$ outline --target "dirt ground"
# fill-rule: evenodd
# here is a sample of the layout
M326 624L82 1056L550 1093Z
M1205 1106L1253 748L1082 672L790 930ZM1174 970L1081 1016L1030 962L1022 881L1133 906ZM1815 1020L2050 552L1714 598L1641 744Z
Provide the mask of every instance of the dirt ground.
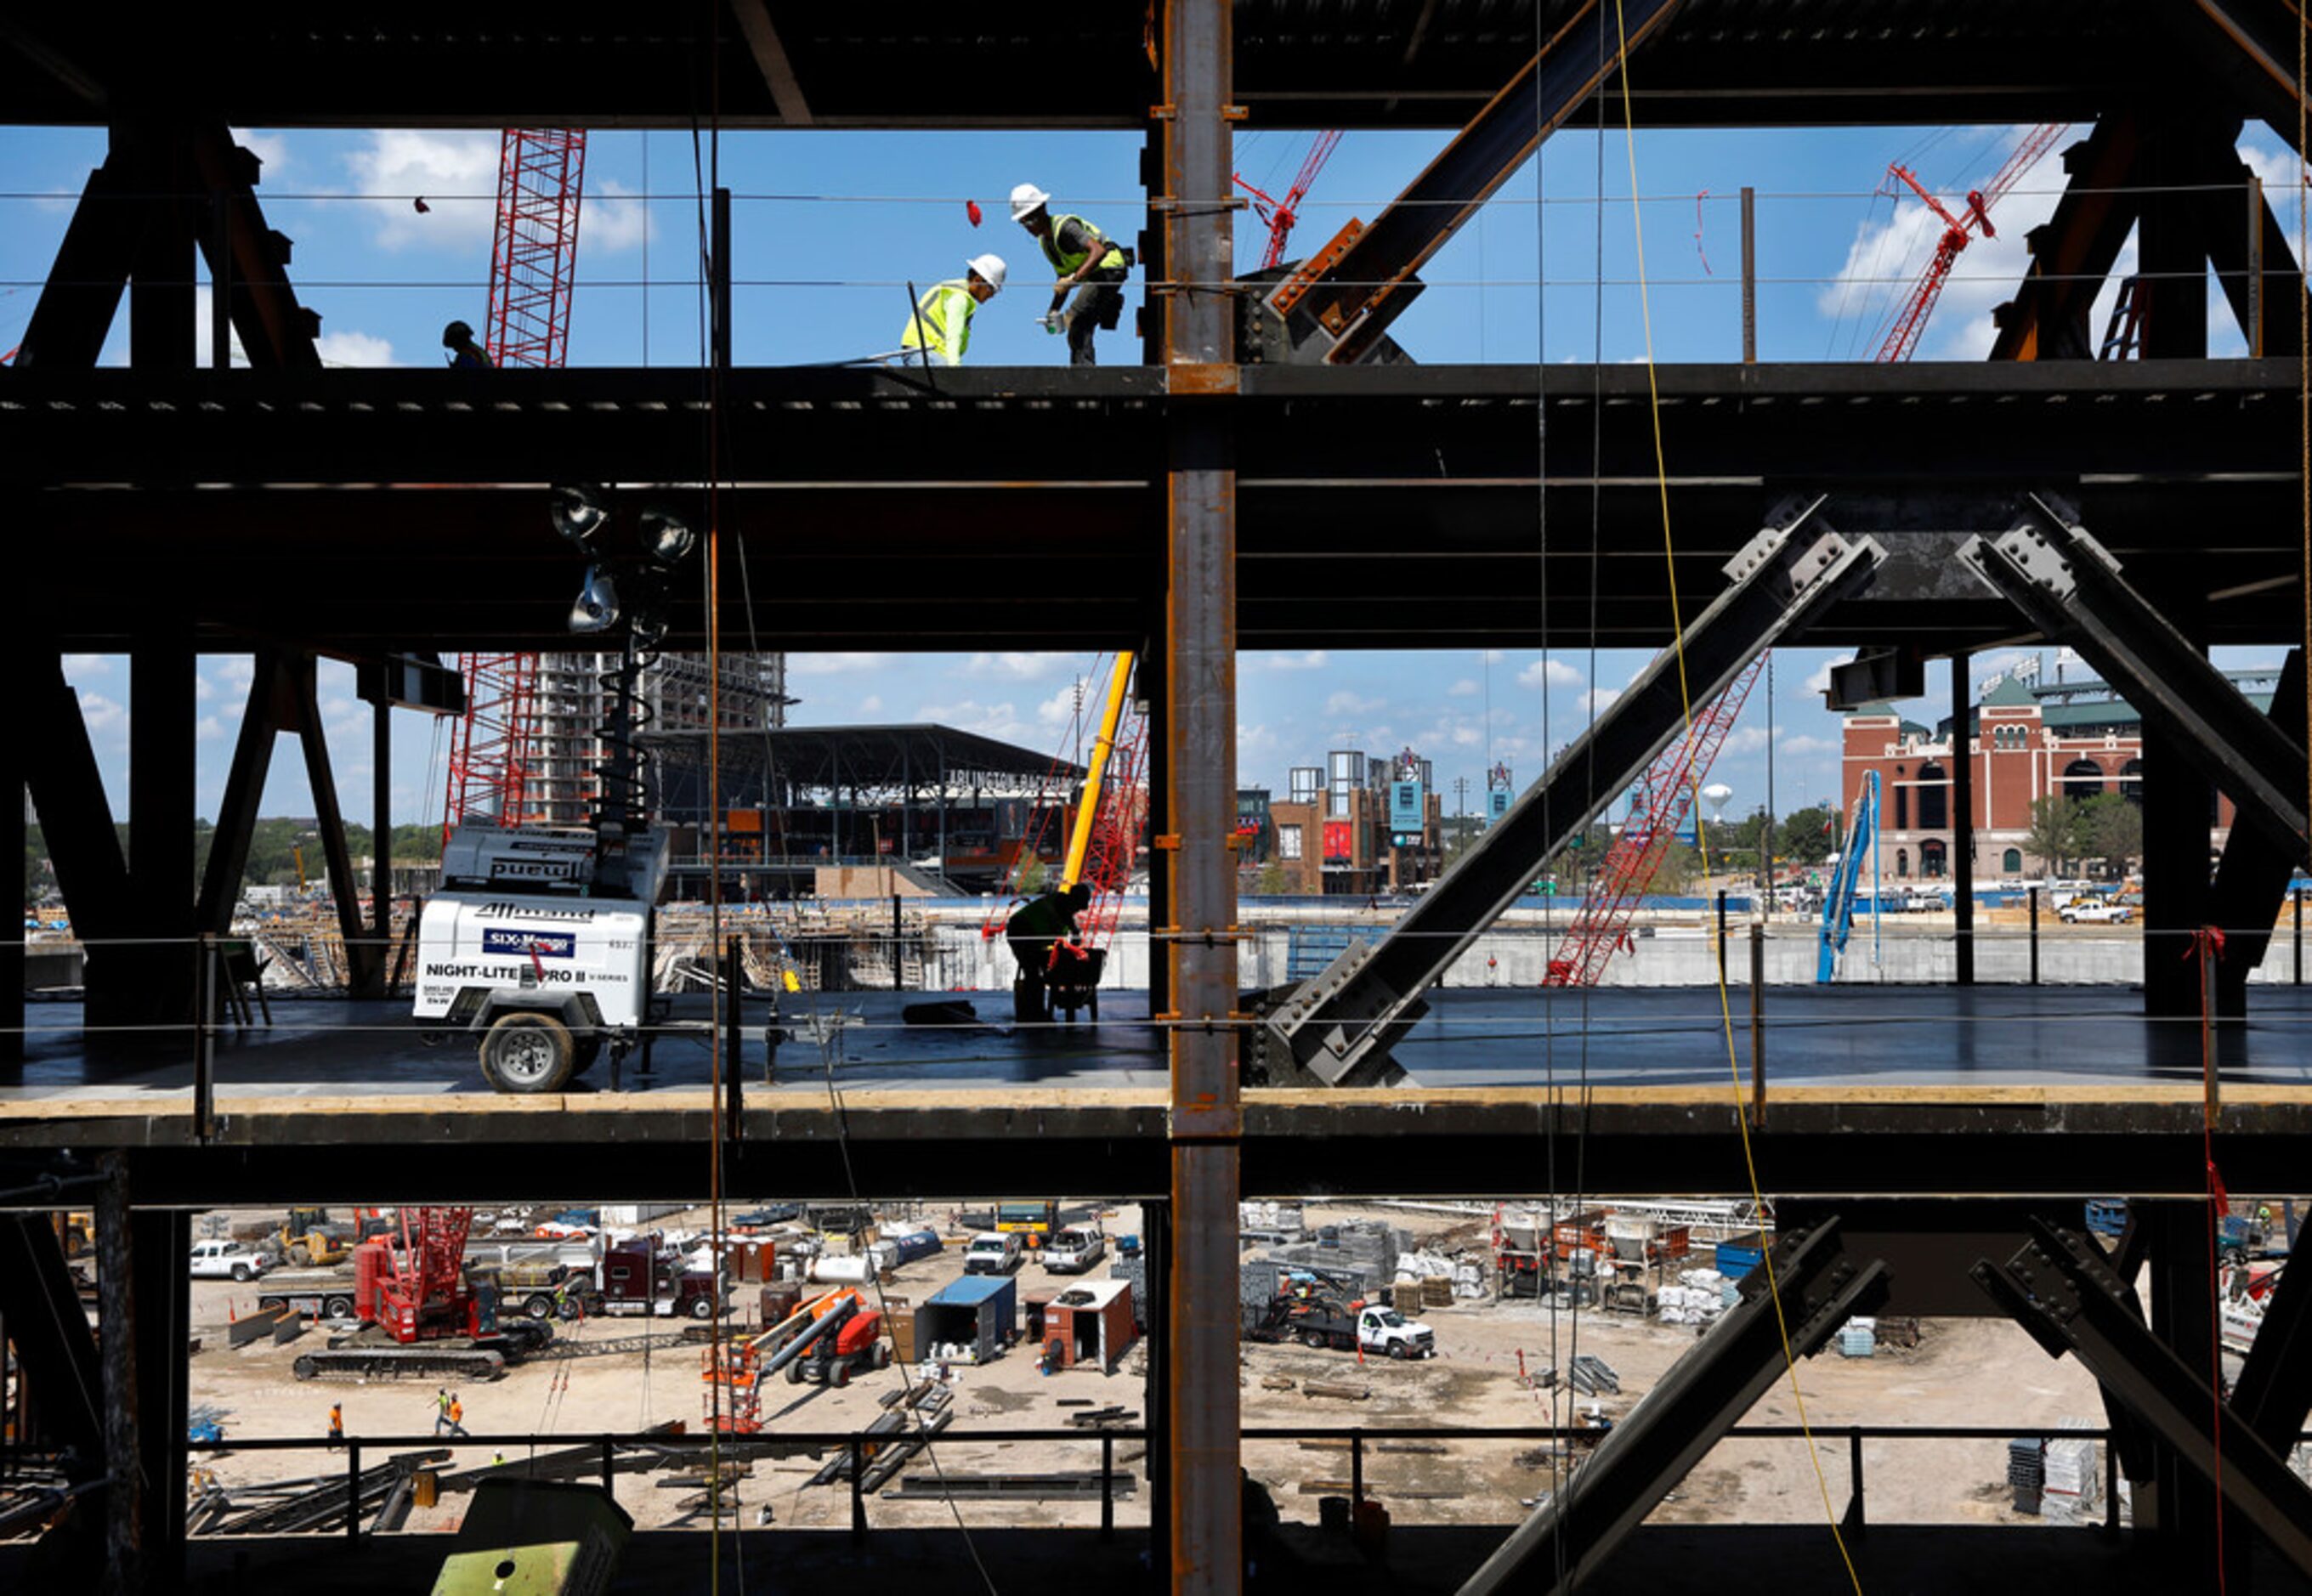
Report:
M1848 1498L1848 1424L1930 1426L2046 1424L2068 1417L2102 1422L2095 1384L2074 1362L2051 1360L2010 1323L1929 1320L1918 1347L1849 1360L1830 1350L1797 1368L1806 1419L1822 1435L1811 1450L1801 1441L1729 1441L1708 1453L1655 1515L1657 1522L1810 1522L1843 1512ZM1247 1345L1239 1385L1245 1426L1543 1426L1573 1421L1568 1394L1534 1390L1522 1376L1594 1354L1618 1372L1622 1394L1602 1399L1607 1416L1624 1416L1697 1340L1694 1328L1519 1302L1424 1310L1441 1352L1427 1363L1396 1363L1292 1346ZM331 1401L341 1401L350 1437L427 1437L434 1428L434 1381L298 1383L289 1365L315 1340L227 1349L227 1317L255 1312L256 1286L195 1281L190 1402L222 1408L225 1437L313 1435L313 1452L232 1452L195 1461L229 1492L238 1483L338 1474L345 1460L320 1448ZM706 1410L702 1347L674 1346L647 1354L529 1363L493 1383L460 1387L469 1432L552 1436L637 1431L674 1419L698 1434ZM1401 1523L1499 1522L1515 1519L1552 1478L1540 1443L1499 1441L1368 1447L1364 1483ZM2003 1441L1872 1442L1864 1446L1869 1514L1873 1522L2026 1522L2008 1506ZM1145 1414L1144 1364L1137 1348L1115 1374L1075 1369L1044 1376L1024 1346L987 1366L952 1372L957 1427L1060 1427L1086 1403ZM1350 1458L1338 1443L1256 1440L1244 1457L1287 1519L1315 1522L1320 1496L1345 1494ZM743 1522L837 1528L850 1522L847 1487L808 1487L816 1461L755 1460L737 1494ZM836 1390L775 1382L766 1389L766 1433L864 1429L905 1375L898 1368ZM874 1524L1095 1525L1098 1502L903 1501L892 1487L868 1503ZM938 1444L936 1467L962 1474L1098 1469L1099 1441ZM618 1476L618 1499L644 1528L706 1523L695 1491L666 1483L685 1470ZM1309 1222L1379 1216L1428 1243L1477 1238L1479 1226L1404 1208L1310 1208ZM960 1248L899 1269L885 1290L918 1304L960 1272ZM1786 1378L1756 1406L1747 1423L1797 1423L1799 1401ZM578 1338L679 1333L678 1321L590 1321ZM416 1532L454 1530L466 1499L451 1494L409 1523ZM1120 1525L1146 1522L1145 1480L1116 1505ZM483 1468L497 1448L458 1445L449 1468ZM1308 1394L1310 1379L1368 1391L1362 1400ZM1137 1230L1137 1210L1125 1208L1104 1217L1110 1237ZM741 1329L753 1324L756 1287L737 1287ZM1023 1293L1052 1279L1031 1261L1019 1272ZM1141 1445L1118 1442L1117 1464L1140 1470ZM919 1457L905 1472L924 1476L935 1465Z

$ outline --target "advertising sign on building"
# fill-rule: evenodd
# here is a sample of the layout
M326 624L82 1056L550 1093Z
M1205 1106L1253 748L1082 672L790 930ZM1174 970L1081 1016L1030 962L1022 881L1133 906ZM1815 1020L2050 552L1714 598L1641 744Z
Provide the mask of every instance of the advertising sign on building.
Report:
M1352 821L1329 821L1324 822L1324 857L1327 862L1353 860L1354 855Z
M1505 788L1497 787L1488 789L1486 816L1488 824L1501 819L1508 813L1512 798L1511 793Z
M1400 842L1417 842L1423 828L1424 816L1423 787L1420 781L1399 779L1390 784L1389 829Z

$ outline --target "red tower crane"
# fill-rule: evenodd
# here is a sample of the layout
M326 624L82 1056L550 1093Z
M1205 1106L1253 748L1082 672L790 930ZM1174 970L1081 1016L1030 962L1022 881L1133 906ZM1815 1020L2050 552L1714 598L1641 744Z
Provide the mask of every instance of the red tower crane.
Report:
M1555 987L1594 986L1624 941L1640 900L1650 886L1766 661L1762 653L1712 702L1695 713L1684 736L1656 758L1633 792L1629 815L1592 879L1581 906L1547 966L1545 985Z
M509 129L504 132L485 345L495 366L559 367L565 363L577 244L586 136L583 129ZM469 710L451 728L443 833L470 816L519 825L533 815L528 766L538 731L538 655L523 653L467 653L460 661Z
M1271 269L1283 264L1290 235L1298 218L1298 209L1342 136L1338 130L1318 133L1295 179L1280 201L1248 182L1239 172L1233 181L1252 197L1254 211L1271 230L1261 268Z
M1986 238L1997 236L1988 213L2064 133L2068 124L2048 124L2032 129L1984 188L1968 192L1963 214L1955 215L1905 167L1896 163L1888 167L1889 182L1899 182L1913 190L1944 224L1944 231L1924 272L1896 315L1891 329L1876 357L1880 363L1910 360L1959 255L1969 246L1977 229Z

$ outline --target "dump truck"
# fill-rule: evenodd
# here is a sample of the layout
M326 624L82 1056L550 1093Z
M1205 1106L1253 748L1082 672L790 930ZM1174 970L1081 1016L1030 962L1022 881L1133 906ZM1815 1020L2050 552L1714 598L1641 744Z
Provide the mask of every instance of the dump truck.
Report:
M258 1299L258 1311L266 1313L293 1312L302 1316L334 1320L348 1320L355 1317L355 1279L351 1268L292 1269L266 1273Z

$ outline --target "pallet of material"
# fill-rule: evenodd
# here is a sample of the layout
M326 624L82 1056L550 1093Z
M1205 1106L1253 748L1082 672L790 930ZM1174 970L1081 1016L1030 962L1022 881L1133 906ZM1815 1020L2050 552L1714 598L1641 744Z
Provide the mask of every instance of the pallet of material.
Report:
M1039 1474L982 1475L914 1473L900 1479L898 1495L903 1497L952 1496L987 1500L1040 1500L1067 1498L1099 1498L1103 1480L1098 1470ZM1136 1487L1136 1477L1120 1469L1108 1477L1108 1493L1115 1496L1131 1496Z

